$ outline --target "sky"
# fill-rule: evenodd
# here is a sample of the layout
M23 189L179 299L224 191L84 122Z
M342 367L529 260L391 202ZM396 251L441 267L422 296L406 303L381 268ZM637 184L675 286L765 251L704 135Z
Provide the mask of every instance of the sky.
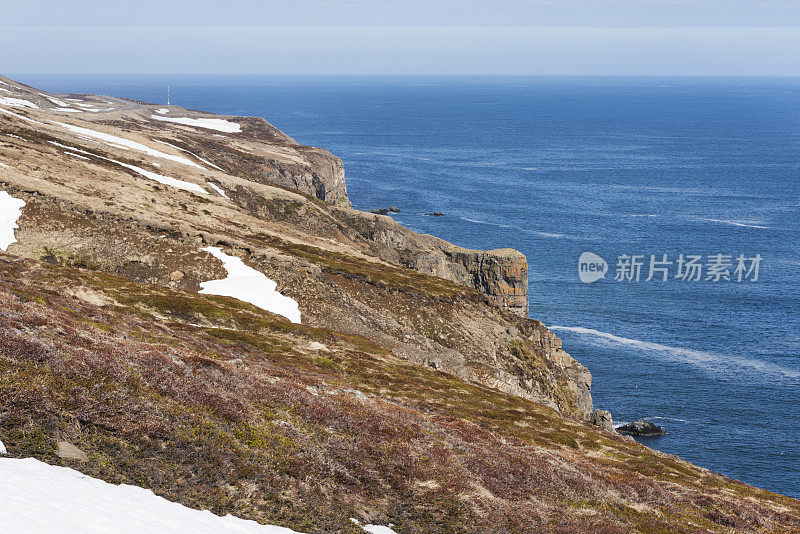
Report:
M0 73L303 74L429 74L784 75L800 75L800 0L447 0L363 1L285 0L138 0L132 3L109 0L0 0Z

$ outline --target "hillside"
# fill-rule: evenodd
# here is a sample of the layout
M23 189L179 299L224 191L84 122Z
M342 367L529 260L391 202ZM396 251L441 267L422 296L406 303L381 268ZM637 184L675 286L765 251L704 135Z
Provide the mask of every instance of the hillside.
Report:
M11 457L30 457L71 467L110 482L140 485L171 501L308 532L360 531L355 522L395 525L396 532L595 532L800 531L800 503L709 472L584 422L592 409L590 373L562 350L560 340L540 323L527 318L527 262L514 250L472 251L407 230L388 217L350 209L340 160L321 149L301 146L262 119L230 117L93 95L52 95L0 77L0 191L7 236L0 232L0 352L0 436ZM58 441L68 441L87 453L85 463L56 456Z

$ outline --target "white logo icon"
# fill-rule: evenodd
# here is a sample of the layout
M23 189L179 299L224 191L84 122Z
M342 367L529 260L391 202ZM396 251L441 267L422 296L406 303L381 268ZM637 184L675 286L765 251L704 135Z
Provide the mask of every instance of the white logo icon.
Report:
M591 283L605 277L608 270L608 264L603 258L598 255L591 252L583 252L578 259L578 272L580 280L584 283Z

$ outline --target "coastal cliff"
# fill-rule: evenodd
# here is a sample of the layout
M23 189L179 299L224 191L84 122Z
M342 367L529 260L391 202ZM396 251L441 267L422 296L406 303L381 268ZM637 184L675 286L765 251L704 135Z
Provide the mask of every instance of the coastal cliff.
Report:
M527 318L527 269L524 255L513 250L473 251L409 230L388 217L350 210L341 160L322 149L302 146L263 119L213 116L176 107L82 95L78 98L52 95L3 78L10 105L0 116L4 133L0 159L16 163L3 171L4 189L27 202L19 222L18 242L8 252L53 263L100 269L139 281L196 292L203 281L225 276L217 260L199 249L215 245L269 271L281 291L297 301L303 316L315 324L374 338L409 360L429 365L464 379L537 401L583 418L591 411L590 376L585 368L540 341L545 327Z
M528 277L527 260L521 252L509 248L486 251L479 251L462 248L435 237L410 231L388 216L367 214L358 219L344 214L348 224L357 230L361 236L369 240L371 252L385 260L413 269L419 272L453 281L459 284L471 287L486 295L500 307L519 316L528 317Z
M463 266L467 273L472 279L472 285L482 292L490 296L498 305L524 317L528 317L528 273L527 260L523 254L513 249L499 249L490 251L458 252L450 252L451 261Z
M396 532L666 532L789 531L800 528L800 502L734 481L587 423L592 406L590 373L563 350L560 339L527 314L527 261L515 250L473 251L406 229L389 217L351 210L340 160L322 149L303 147L262 119L223 116L94 95L53 95L0 76L0 195L20 207L18 215L5 214L0 262L0 437L11 457L32 457L117 483L134 483L189 506L312 532L360 532L354 521L395 525ZM65 442L81 453L58 455Z
M350 207L345 181L345 171L341 160L326 150L319 148L301 145L262 118L234 117L243 129L236 142L226 142L225 138L216 136L200 136L183 132L176 132L177 145L184 150L213 159L218 166L231 173L253 182L276 185L299 191L338 206ZM187 116L186 110L172 106L159 109Z

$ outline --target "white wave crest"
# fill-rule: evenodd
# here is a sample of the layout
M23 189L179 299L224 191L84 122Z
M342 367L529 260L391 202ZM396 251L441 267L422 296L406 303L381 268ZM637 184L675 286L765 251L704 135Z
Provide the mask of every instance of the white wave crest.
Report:
M771 227L742 222L741 221L727 220L708 218L700 218L700 220L725 224L742 227L762 229L768 229Z
M565 331L591 337L604 343L630 346L644 352L668 357L672 360L694 365L707 371L720 372L730 372L732 366L790 379L800 379L800 370L788 368L780 365L755 359L720 354L704 351L668 346L662 344L627 338L588 328L555 325L547 327L554 331Z
M505 228L512 228L510 225L490 222L479 220L472 219L464 217L460 217L461 220L478 224L484 224L492 226L500 227Z
M498 227L505 228L509 228L519 230L530 234L537 235L541 237L555 238L559 238L566 237L562 234L544 232L526 229L521 227L510 225L479 220L464 217L460 217L460 219L469 222L477 224L483 224Z

